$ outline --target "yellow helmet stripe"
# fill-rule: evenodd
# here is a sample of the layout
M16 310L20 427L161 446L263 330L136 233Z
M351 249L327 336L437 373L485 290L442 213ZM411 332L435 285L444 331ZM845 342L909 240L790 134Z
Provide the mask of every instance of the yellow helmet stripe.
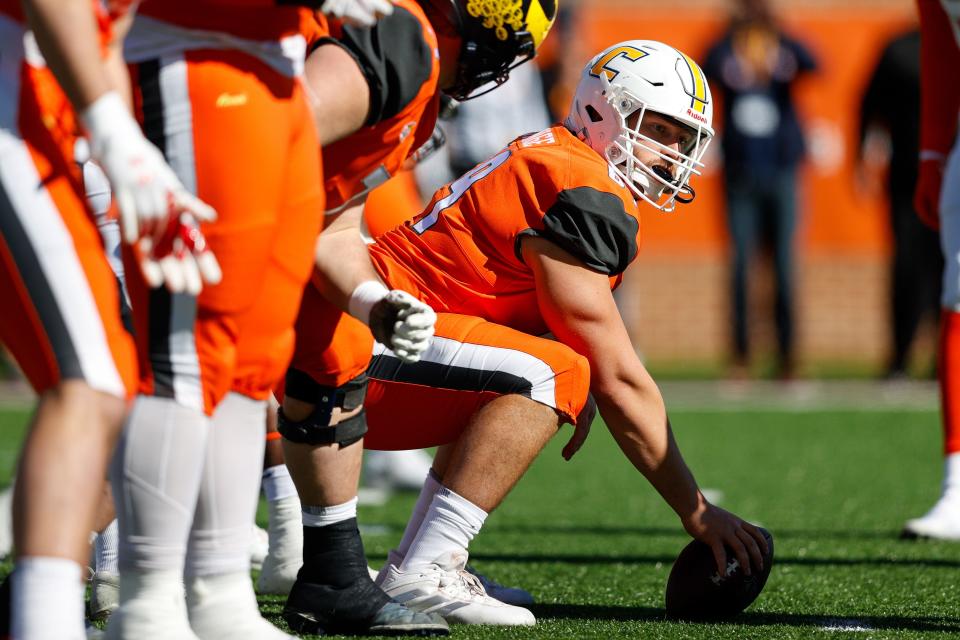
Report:
M527 29L533 38L535 47L538 50L542 42L548 34L553 22L553 18L548 18L539 0L532 0L525 21Z
M680 52L691 72L693 82L694 92L690 107L701 113L705 113L706 99L706 89L707 85L701 69L688 55Z

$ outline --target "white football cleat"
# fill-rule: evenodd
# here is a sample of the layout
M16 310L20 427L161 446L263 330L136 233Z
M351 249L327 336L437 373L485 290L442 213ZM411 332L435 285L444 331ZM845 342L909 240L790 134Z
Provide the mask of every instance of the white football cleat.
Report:
M298 572L302 564L303 530L300 501L296 495L268 503L269 514L268 519L269 551L263 562L257 582L257 592L263 594L288 595L297 577Z
M393 489L403 491L419 491L432 465L432 459L424 450L409 450L405 451L368 451L364 453L363 482L364 487Z
M464 569L469 573L476 577L484 589L487 595L506 604L521 607L525 607L535 603L535 599L530 593L523 589L515 587L507 587L486 576L482 575L469 565L466 565ZM386 562L378 573L368 566L372 580L379 585L385 579L387 571L391 565L399 567L403 559L395 549L390 549Z
M245 572L189 578L187 582L187 606L191 628L201 640L233 640L241 638L248 640L297 640L291 636L279 630L261 616L249 572Z
M468 555L465 550L444 555L431 564L404 572L391 563L381 572L379 585L387 595L413 610L439 614L451 623L501 625L510 626L534 626L537 620L529 610L503 603L489 596L477 578L465 570Z
M110 617L105 634L106 640L142 640L148 638L152 640L200 640L191 629L188 619L180 571L126 571L122 578L120 592L120 605Z
M268 554L269 546L269 535L267 531L255 524L252 527L252 533L250 537L250 561L251 569L257 570L261 569L264 561Z
M906 521L901 537L906 539L923 538L951 541L960 541L960 489L954 488L946 492L930 510L924 516Z
M94 574L90 583L90 599L88 603L88 616L91 620L100 621L105 620L118 608L120 593L120 579L118 575L101 571Z

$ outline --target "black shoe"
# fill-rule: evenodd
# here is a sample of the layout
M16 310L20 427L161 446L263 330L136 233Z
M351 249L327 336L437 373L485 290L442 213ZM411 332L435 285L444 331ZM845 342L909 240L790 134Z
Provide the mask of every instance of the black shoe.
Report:
M299 633L361 635L405 635L428 636L449 635L449 628L445 620L437 614L416 612L392 600L371 580L356 519L353 518L322 527L304 527L304 563L292 588L282 615L291 628Z
M437 614L416 612L399 603L391 600L368 578L345 588L338 589L330 586L297 580L292 589L282 613L284 619L293 631L302 634L330 635L339 634L347 635L428 636L445 636L449 634L449 627L445 620Z

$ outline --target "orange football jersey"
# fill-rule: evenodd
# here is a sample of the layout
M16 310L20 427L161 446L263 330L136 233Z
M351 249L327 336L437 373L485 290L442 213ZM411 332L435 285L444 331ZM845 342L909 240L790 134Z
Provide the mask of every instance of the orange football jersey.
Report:
M628 189L609 172L607 162L560 124L513 141L505 150L439 190L422 214L380 236L368 249L378 272L391 287L407 290L430 304L436 311L473 315L532 334L543 334L547 329L538 309L533 272L520 257L520 239L526 235L542 236L580 259L589 268L608 275L614 288L638 250L640 228L638 207Z
M330 38L349 52L357 61L368 80L372 95L371 111L364 127L342 140L324 147L322 151L328 211L334 211L386 181L400 170L407 158L430 138L437 120L439 105L439 58L437 38L431 25L419 4L413 0L395 0L393 14L382 19L375 29L348 29L334 19L329 22Z
M225 33L241 38L254 41L279 40L289 36L308 34L316 23L312 10L294 5L279 6L272 0L147 0L139 6L139 14L187 29Z

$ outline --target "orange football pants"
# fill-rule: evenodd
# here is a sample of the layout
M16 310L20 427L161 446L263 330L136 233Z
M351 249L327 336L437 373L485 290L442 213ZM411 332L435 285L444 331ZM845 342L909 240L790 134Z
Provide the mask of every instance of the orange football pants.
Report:
M296 345L290 366L307 374L321 386L338 387L364 373L372 358L374 339L366 325L342 311L330 302L311 284L305 289L296 323Z
M310 273L314 243L320 229L323 206L322 179L316 132L299 80L282 75L258 59L236 51L195 50L138 64L132 70L145 133L163 152L185 186L217 210L218 219L202 229L224 272L221 284L206 287L198 298L147 288L135 267L127 270L142 369L141 392L170 398L210 413L230 389L258 399L265 399L287 367L294 344L293 326L304 285Z
M526 334L473 316L439 313L434 340L418 362L413 364L404 363L378 343L368 371L369 385L365 403L368 427L364 442L365 448L391 450L415 449L442 445L455 441L477 411L489 401L502 395L518 394L555 409L563 421L573 423L586 404L590 381L589 365L586 358L559 342Z
M73 152L77 128L71 107L49 69L33 67L23 60L23 26L0 14L0 297L4 307L0 317L0 339L17 361L38 394L66 379L84 379L93 389L128 398L136 391L137 371L133 339L121 324L118 284L107 261L101 239L86 202Z

